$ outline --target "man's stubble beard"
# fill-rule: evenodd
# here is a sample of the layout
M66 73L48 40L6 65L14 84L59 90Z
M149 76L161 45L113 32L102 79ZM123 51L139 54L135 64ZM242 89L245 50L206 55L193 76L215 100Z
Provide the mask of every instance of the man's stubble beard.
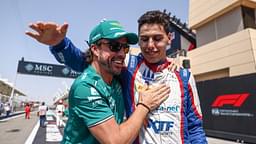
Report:
M104 67L105 70L110 74L114 76L119 75L120 75L121 71L114 71L112 67L112 63L111 65L112 60L108 61L110 60L105 60L100 54L99 58L99 62L100 66Z

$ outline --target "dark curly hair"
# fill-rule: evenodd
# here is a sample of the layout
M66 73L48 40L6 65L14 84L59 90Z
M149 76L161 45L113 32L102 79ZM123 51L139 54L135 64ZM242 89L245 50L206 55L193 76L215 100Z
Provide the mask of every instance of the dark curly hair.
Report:
M84 52L82 54L84 58L86 63L91 64L93 60L93 58L91 48L89 48Z
M159 24L163 26L166 33L168 34L170 31L170 15L169 15L166 13L158 10L154 10L152 11L148 11L141 16L138 20L138 31L140 31L140 29L143 24Z

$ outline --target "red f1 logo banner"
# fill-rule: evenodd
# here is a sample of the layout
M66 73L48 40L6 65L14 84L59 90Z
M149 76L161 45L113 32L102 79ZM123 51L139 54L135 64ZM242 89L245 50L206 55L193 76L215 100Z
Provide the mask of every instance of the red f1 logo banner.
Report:
M229 77L197 82L197 86L200 99L203 116L203 122L205 131L208 136L218 137L226 139L231 139L235 141L238 139L242 140L246 143L256 143L256 132L255 128L256 118L256 72L251 74L243 75L239 76ZM240 124L244 122L246 124Z
M250 94L248 93L243 93L239 94L229 94L217 96L217 97L211 106L214 107L223 107L225 105L231 105L235 107L240 107L244 102Z

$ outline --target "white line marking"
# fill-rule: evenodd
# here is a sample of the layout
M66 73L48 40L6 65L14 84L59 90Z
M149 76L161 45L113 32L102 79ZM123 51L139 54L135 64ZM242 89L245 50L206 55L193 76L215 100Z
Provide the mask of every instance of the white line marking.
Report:
M53 121L54 120L52 116L47 115L46 118L47 121Z
M39 120L37 123L30 134L25 143L26 144L32 144L32 142L33 142L37 132L39 128Z
M52 124L48 124L46 128L46 141L49 142L60 142L62 140L62 136L57 126Z

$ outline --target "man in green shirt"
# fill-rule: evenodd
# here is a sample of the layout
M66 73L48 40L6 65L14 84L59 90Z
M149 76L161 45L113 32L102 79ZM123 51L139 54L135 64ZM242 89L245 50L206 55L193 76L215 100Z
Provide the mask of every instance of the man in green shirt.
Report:
M140 128L148 113L159 106L169 95L170 89L164 85L157 86L151 89L143 88L140 94L139 102L136 109L130 118L123 122L124 112L124 104L120 82L116 76L120 74L123 67L126 54L129 50L129 44L136 44L138 41L138 36L134 33L129 33L125 31L118 21L103 21L91 31L88 43L90 47L87 53L87 57L86 61L91 64L86 67L84 71L74 82L69 93L69 117L65 129L62 143L65 144L84 143L88 144L101 143L112 143L121 144L132 143L137 136ZM41 24L35 24L31 27L40 34L31 33L27 34L42 43L50 45L54 45L59 43L52 43L47 40L47 35L43 37L44 30L49 30L50 24L39 23Z

